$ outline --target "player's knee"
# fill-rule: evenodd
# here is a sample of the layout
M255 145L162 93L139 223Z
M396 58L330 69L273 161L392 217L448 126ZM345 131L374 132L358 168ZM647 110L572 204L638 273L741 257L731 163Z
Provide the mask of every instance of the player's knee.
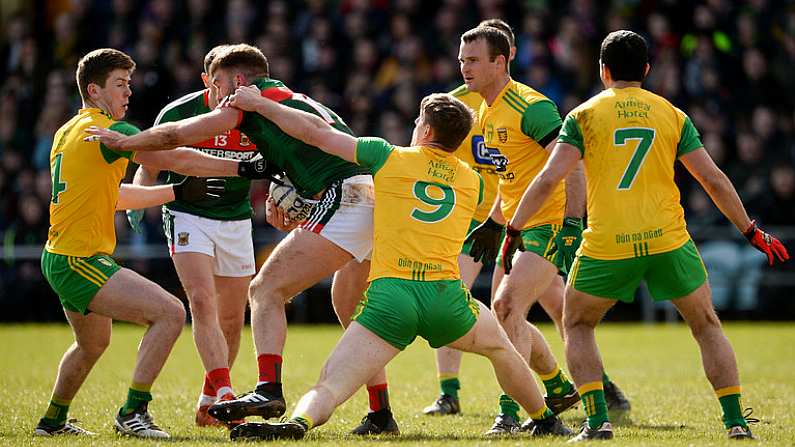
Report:
M500 323L504 322L511 318L515 313L516 309L511 299L507 297L498 297L493 301L492 306L492 312Z
M81 341L77 345L81 353L86 357L94 361L102 355L110 344L110 335L106 336L92 337L90 339Z
M217 317L217 309L215 292L206 288L198 288L190 291L190 307L193 320L199 322L215 320Z
M273 303L278 303L282 304L288 301L293 296L289 296L286 286L279 282L277 278L271 278L267 281L262 279L258 276L249 284L249 299L252 305L261 305Z
M177 332L181 331L182 327L185 323L186 319L186 313L185 308L181 301L175 297L171 296L166 300L164 306L163 319L168 325L173 327Z
M692 334L696 338L717 332L718 331L722 331L721 323L717 315L713 309L709 308L704 311L696 318L692 318L689 323Z

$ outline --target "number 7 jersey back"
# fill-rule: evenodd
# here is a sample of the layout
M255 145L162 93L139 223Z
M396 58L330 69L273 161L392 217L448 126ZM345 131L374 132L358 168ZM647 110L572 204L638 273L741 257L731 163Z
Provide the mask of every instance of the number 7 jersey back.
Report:
M607 89L573 110L565 119L558 141L576 146L582 154L587 182L587 200L588 228L583 234L581 253L591 258L611 260L646 256L670 251L682 246L690 239L680 203L680 192L674 181L674 166L677 158L703 146L697 131L686 114L661 97L641 88Z

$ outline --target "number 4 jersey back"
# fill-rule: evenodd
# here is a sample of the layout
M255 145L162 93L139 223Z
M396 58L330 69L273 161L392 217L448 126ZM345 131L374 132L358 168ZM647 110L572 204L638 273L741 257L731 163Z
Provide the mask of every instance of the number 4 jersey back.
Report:
M558 141L576 146L582 152L587 180L587 200L588 228L583 234L582 255L598 259L623 259L650 255L671 251L684 245L689 239L678 189L674 181L674 166L677 158L702 146L698 133L686 114L661 97L641 88L606 89L569 113L564 122Z
M358 138L356 150L357 163L373 171L375 194L373 254L369 281L381 278L395 278L422 281L459 279L458 258L469 226L476 209L483 199L483 180L471 167L452 154L439 149L419 146L405 148L394 146L381 138Z

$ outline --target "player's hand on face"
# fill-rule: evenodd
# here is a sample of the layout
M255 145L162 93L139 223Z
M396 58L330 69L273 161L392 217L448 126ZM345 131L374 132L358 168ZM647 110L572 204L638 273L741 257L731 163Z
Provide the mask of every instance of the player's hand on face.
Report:
M106 128L102 128L94 126L91 126L84 130L90 135L84 137L84 141L89 142L100 142L109 148L114 149L120 148L121 140L127 136L123 134Z
M237 88L234 94L229 97L229 106L237 108L246 111L255 111L258 103L261 99L261 94L259 88L253 85L249 86L242 86Z
M266 201L266 221L271 225L281 231L288 232L299 226L304 221L293 221L289 220L283 210L277 206L274 200L269 197Z

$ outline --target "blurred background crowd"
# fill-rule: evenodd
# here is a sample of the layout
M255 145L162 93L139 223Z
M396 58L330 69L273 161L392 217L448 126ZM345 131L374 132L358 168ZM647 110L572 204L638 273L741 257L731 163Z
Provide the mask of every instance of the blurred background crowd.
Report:
M557 104L562 115L601 89L597 63L599 44L607 32L625 27L642 33L649 41L652 68L644 87L666 97L691 116L714 160L730 176L753 218L778 234L795 251L795 3L767 0L730 1L616 0L609 1L485 0L307 0L303 1L209 0L6 0L0 3L0 231L3 247L0 262L0 302L15 309L1 319L61 319L59 305L40 273L37 253L47 236L50 189L49 154L54 132L81 107L73 74L79 57L92 49L109 46L129 53L136 61L128 120L142 128L150 127L161 107L187 93L201 89L202 60L207 50L218 43L248 42L257 45L269 57L272 76L338 111L358 135L380 135L397 144L408 144L419 99L428 93L451 90L461 83L457 60L459 35L485 18L504 18L515 30L518 52L511 67L512 77L544 93ZM764 257L745 244L690 176L681 170L677 174L689 227L706 260L717 307L730 317L795 318L795 305L787 298L795 289L795 268L767 268ZM167 256L158 209L149 209L144 235L131 234L121 212L116 215L121 261L179 294L179 283ZM265 252L280 236L264 222L261 202L266 194L261 185L254 188L256 243ZM324 303L319 309L304 306L300 319L334 318ZM617 314L633 319L641 313L631 306ZM488 297L486 272L477 287ZM307 293L327 294L324 287Z

